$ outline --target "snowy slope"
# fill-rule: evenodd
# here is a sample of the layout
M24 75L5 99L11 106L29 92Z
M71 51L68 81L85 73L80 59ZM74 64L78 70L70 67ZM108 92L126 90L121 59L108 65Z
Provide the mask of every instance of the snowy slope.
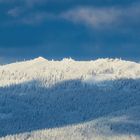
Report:
M5 140L9 139L12 140L32 139L51 140L55 139L62 140L136 140L140 140L140 64L135 62L125 61L118 59L100 59L93 61L75 61L71 59L64 59L61 61L49 61L41 57L40 57L33 60L21 62L0 66L0 139Z

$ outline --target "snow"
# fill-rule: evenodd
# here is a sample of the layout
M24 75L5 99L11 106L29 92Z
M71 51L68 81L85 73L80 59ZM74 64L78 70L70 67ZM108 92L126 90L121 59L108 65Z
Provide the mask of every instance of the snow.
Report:
M140 64L135 62L120 60L122 59L101 59L89 61L74 61L76 60L66 58L60 61L49 61L42 57L40 57L35 59L27 61L13 63L11 64L0 66L0 139L5 140L27 140L25 139L34 140L57 140L100 140L140 140Z

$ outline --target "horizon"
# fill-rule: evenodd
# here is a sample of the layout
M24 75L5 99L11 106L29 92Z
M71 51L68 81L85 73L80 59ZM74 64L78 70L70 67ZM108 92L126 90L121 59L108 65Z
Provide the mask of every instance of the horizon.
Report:
M105 59L103 60L107 59L112 60L110 59L114 60L117 60L118 59L118 60L131 62L140 63L140 61L138 60L128 59L120 58L106 58L108 57L104 58L103 57L99 58L89 59L90 58L86 59L75 59L70 57L66 57L58 59L50 59L52 58L48 59L47 58L40 56L38 56L38 57L26 59L15 60L11 60L8 62L9 61L3 62L5 61L1 62L0 61L0 66L4 66L5 65L17 63L31 61L44 59L45 60L54 62L52 61L62 61L67 59L68 60L72 60L76 62L80 61L81 62L86 62L100 60Z

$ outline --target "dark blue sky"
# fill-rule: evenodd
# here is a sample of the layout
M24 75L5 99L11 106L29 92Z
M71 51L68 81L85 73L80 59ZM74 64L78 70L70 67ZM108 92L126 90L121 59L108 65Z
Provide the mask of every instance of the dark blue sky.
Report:
M95 59L101 57L117 57L127 59L133 59L140 60L140 4L139 0L71 0L0 0L0 63L18 60L34 58L34 57L43 56L49 59L60 59L64 57L71 57L75 59L85 60L90 59Z

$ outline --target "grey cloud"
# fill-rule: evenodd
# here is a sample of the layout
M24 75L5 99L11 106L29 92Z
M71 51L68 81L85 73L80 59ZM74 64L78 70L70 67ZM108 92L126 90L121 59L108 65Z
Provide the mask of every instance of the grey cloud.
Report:
M13 8L9 10L8 10L7 14L10 16L15 17L21 16L19 15L24 12L24 9L21 7L17 7Z
M124 7L126 8L120 7L109 7L103 8L85 7L81 7L75 8L61 14L61 17L69 21L71 21L75 23L79 23L82 24L96 28L99 28L107 26L120 26L127 22L134 23L140 23L140 4L136 4L138 5L132 5L129 7Z
M119 17L120 11L116 11L115 9L111 8L107 9L105 8L101 9L95 8L88 8L83 7L79 8L73 9L72 10L65 12L67 13L63 13L62 12L61 17L67 20L71 21L75 23L82 23L88 25L90 25L94 27L105 25L112 24L115 22L117 22L117 20Z

